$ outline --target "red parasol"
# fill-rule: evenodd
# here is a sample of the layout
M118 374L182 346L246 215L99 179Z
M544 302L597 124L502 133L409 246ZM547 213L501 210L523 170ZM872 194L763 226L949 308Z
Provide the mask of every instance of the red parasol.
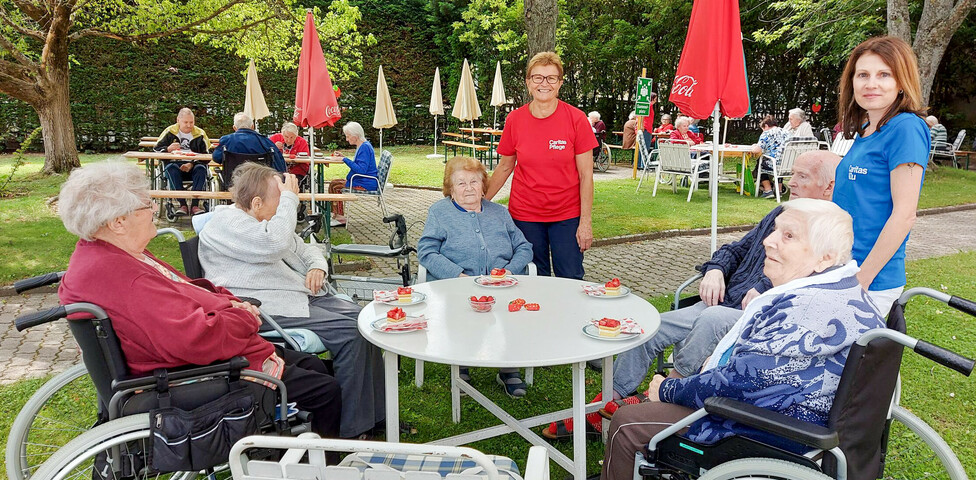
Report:
M671 91L669 99L684 114L697 119L703 119L712 115L717 100L721 102L720 108L723 116L740 119L750 111L750 105L742 42L738 0L696 0L693 7L688 31Z
M301 127L314 127L333 126L337 120L342 117L336 100L337 96L332 84L314 22L312 13L308 11L304 28L302 47L299 65L295 101L295 107L293 120L295 124Z

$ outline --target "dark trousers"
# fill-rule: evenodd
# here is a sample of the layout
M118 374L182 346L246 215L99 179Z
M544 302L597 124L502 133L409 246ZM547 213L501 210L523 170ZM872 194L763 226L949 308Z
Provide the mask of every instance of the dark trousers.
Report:
M537 267L539 276L551 276L553 271L556 277L583 279L584 272L583 265L583 254L580 250L576 237L580 221L579 217L557 222L529 222L514 220L515 225L521 230L523 234L533 247L533 261Z
M191 190L196 191L202 191L206 190L208 174L208 168L206 164L200 163L195 163L189 172L182 172L179 167L186 162L167 162L164 169L171 190L184 190L183 182L187 180L192 180ZM195 206L200 202L194 198L191 205ZM180 205L186 205L185 199L179 199Z
M635 454L643 451L653 436L694 411L680 405L658 402L648 402L635 405L626 405L617 410L613 415L609 430L601 476L601 480L630 480L634 478Z
M299 409L312 413L311 427L314 432L325 438L338 438L342 406L340 388L334 377L330 375L324 362L316 356L284 349L277 349L277 353L285 360L285 367L281 378L286 386L288 401L294 401Z

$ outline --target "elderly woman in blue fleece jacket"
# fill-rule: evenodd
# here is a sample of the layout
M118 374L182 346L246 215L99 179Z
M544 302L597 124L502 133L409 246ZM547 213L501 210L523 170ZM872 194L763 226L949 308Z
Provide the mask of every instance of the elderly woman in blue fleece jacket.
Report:
M763 241L767 251L763 270L774 286L749 303L739 320L719 343L700 373L686 378L654 378L648 391L649 403L621 407L613 416L601 479L632 479L635 452L640 451L654 435L702 406L707 398L716 396L733 398L819 425L825 425L851 345L867 330L884 327L883 319L857 279L858 266L851 258L853 235L851 216L832 203L824 200L798 199L783 204L784 211L776 219L776 229ZM733 435L744 435L794 451L803 452L801 445L728 421L717 422L706 417L690 426L686 434L693 441L709 444Z
M429 209L424 231L417 244L419 261L428 271L428 279L441 279L488 274L493 268L503 268L514 274L525 274L533 255L531 245L514 223L507 209L484 198L487 187L487 173L480 161L467 157L454 157L446 164L443 188L445 198L433 204ZM525 395L527 386L522 380L517 368L501 369L497 379L510 397L521 397ZM470 382L468 368L461 367L461 378Z

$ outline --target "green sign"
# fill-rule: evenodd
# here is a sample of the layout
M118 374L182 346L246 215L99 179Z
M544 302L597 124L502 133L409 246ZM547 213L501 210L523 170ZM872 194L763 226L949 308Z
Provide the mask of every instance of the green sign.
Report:
M635 114L638 116L646 116L650 115L650 101L652 90L652 79L644 77L638 77L637 90L635 97Z

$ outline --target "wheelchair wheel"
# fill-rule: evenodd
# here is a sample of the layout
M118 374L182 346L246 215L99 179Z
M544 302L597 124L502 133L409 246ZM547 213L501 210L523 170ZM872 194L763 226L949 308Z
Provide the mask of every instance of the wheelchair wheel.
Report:
M66 443L92 428L97 418L96 406L97 402L94 387L83 364L78 364L56 376L40 387L30 398L14 419L7 441L6 452L6 465L7 475L10 480L25 480L32 477L38 467Z
M166 202L164 207L165 213L165 217L168 222L172 223L176 222L178 217L176 214L176 208L172 202Z
M948 478L952 480L968 479L965 470L956 456L948 445L935 430L922 420L901 406L895 406L892 410L892 418L897 421L892 422L889 436L884 475L886 479Z
M150 418L148 412L114 420L91 429L69 442L50 457L35 473L36 477L48 480L56 480L82 478L93 478L95 457L104 452L113 456L112 450L118 449L118 454L124 457L129 455L141 459L145 458L144 452L151 448L148 441L150 433ZM143 468L125 479L177 479L186 480L205 477L204 473L184 472L161 474ZM109 471L105 478L114 478Z
M611 155L609 147L605 144L603 144L598 157L594 161L595 164L600 172L605 172L609 170L611 159Z
M745 458L721 464L707 471L699 480L763 479L796 480L830 480L830 477L822 473L787 461L765 458Z

